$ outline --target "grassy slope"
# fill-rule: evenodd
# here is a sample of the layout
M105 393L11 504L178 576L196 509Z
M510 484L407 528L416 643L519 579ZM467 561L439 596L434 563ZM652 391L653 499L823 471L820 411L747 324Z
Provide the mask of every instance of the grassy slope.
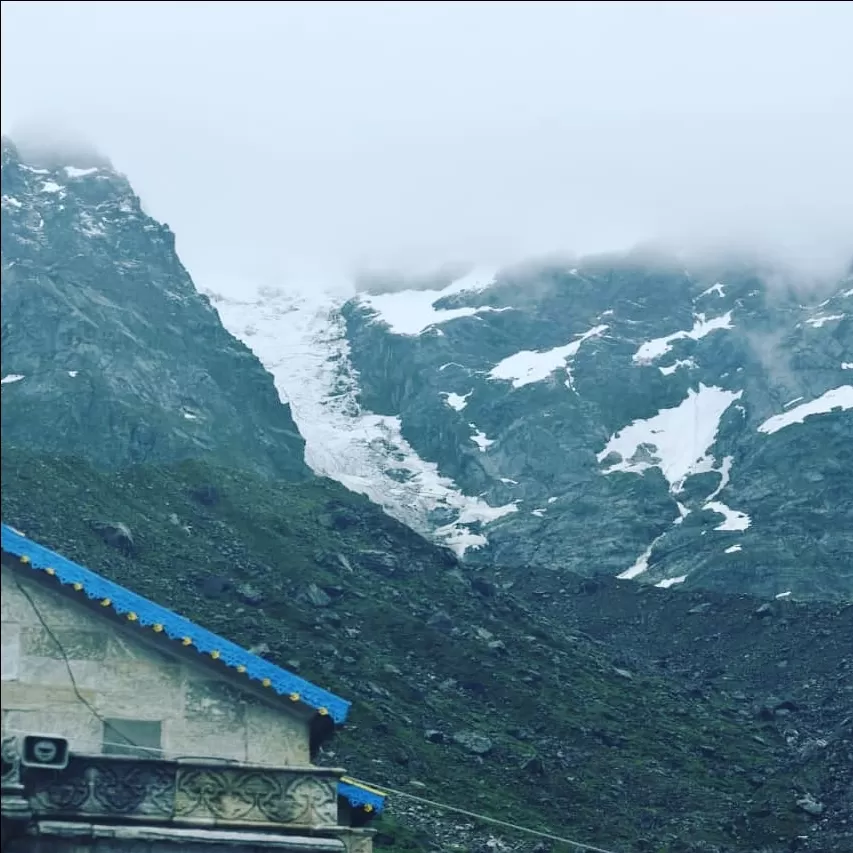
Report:
M200 463L102 473L77 460L33 456L19 449L3 447L2 518L48 546L248 647L265 641L271 658L355 702L350 725L330 746L323 760L346 766L353 775L540 829L626 849L676 852L704 839L729 850L773 848L803 831L808 819L794 808L786 779L774 774L781 749L721 699L693 695L657 676L637 672L630 681L614 671L612 650L541 618L507 593L477 594L466 572L411 531L336 484L322 480L278 486ZM382 823L384 843L398 851L419 849L424 833L415 810L398 798ZM134 533L138 553L127 558L102 543L87 522L92 519L124 521ZM491 737L495 749L481 759L452 742L430 743L423 735L428 728L448 734L470 729ZM246 605L232 587L211 598L201 593L205 578L224 577L235 587L247 582L264 594L260 606ZM332 592L332 605L318 608L303 599L310 582ZM451 635L427 626L427 619L439 608L449 613L456 629ZM209 507L192 495L201 486L214 486L219 499ZM380 550L393 556L394 568L383 568L366 550ZM490 649L475 629L485 628L506 647ZM542 767L521 768L532 755L542 758ZM469 822L450 818L446 829ZM346 556L351 572L334 555ZM173 513L190 534L169 519Z

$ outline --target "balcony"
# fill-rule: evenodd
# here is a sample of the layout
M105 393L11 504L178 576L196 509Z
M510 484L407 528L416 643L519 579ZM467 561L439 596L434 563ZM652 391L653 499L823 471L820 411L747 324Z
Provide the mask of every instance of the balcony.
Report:
M20 767L21 780L34 820L76 820L175 825L202 827L226 827L302 831L307 830L340 831L338 783L344 771L317 767L294 767L284 768L220 763L207 760L160 760L119 756L73 754L66 768L60 771Z

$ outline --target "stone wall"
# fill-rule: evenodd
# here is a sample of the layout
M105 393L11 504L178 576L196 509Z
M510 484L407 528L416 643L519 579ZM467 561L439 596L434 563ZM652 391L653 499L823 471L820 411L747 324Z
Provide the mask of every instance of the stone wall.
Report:
M162 748L163 758L215 757L251 763L298 766L310 764L308 722L286 708L268 704L249 691L243 691L200 666L156 649L134 634L145 630L137 626L125 629L74 601L70 596L44 587L21 570L2 567L2 708L4 732L30 732L68 737L73 751L91 753L122 751L105 743L125 743L121 730L136 743Z
M42 825L38 835L12 840L4 850L8 853L177 853L185 853L269 853L273 851L296 853L371 853L370 840L356 831L348 837L307 837L293 835L196 829L192 830L161 827L89 825L54 822Z

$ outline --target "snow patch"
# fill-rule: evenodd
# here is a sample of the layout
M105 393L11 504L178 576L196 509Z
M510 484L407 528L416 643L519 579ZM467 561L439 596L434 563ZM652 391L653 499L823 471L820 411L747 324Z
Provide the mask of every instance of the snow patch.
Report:
M853 370L853 362L843 362L841 365L841 369L844 370Z
M440 290L410 290L380 294L361 294L356 298L359 304L366 306L374 312L376 321L385 323L393 334L416 336L432 326L458 318L472 316L482 313L511 310L511 308L494 308L490 306L449 308L436 309L435 303L448 296L463 292L479 292L495 282L496 269L474 271Z
M539 508L532 510L530 514L540 518L545 516L547 510L543 508Z
M801 423L811 416L828 413L835 409L847 410L853 407L853 385L845 385L827 391L820 397L798 406L781 414L770 417L758 427L758 431L763 433L772 434L786 427L796 423Z
M843 319L847 314L841 313L843 314L827 315L819 315L815 317L807 319L806 323L812 327L819 328L830 322Z
M723 516L725 520L713 529L717 531L741 531L745 530L750 526L751 520L749 516L745 513L732 509L725 504L719 501L709 501L704 504L703 509L712 511Z
M477 429L476 424L469 423L469 427L475 431L475 434L471 436L471 440L477 444L481 452L485 452L490 445L494 444L494 440L488 439L484 432Z
M14 374L10 374L0 379L0 385L12 384L21 381L26 377L24 375Z
M685 479L692 474L715 470L713 457L708 455L708 451L715 441L721 417L729 406L741 397L743 391L735 392L701 384L698 391L690 389L686 398L677 407L662 410L649 419L636 420L612 436L597 458L600 463L611 453L619 454L620 460L611 464L603 473L607 474L621 471L641 474L650 467L658 467L669 483L673 493L678 492Z
M463 396L452 392L443 392L445 397L445 401L447 405L457 411L461 411L467 406L467 399L474 391L470 391Z
M677 584L683 583L687 579L687 575L680 576L662 580L655 585L656 587L666 589Z
M707 497L706 502L713 501L728 484L730 480L730 474L733 461L733 456L725 456L722 461L719 468L715 467L711 469L720 473L721 477L720 482L715 490Z
M672 343L677 340L686 339L698 340L717 330L732 328L732 312L730 311L721 316L706 321L705 314L695 314L693 329L678 331L667 336L651 340L642 344L632 358L635 363L650 363L670 351Z
M742 551L742 546L739 544L735 544L725 549L724 553L729 554L736 553Z
M783 408L787 408L796 403L799 402L805 398L803 396L799 396L783 404Z
M724 297L724 287L722 283L718 282L708 288L699 295L699 299L700 298L716 293L720 297Z
M545 351L520 351L500 361L489 373L489 378L497 380L511 380L514 389L546 379L555 371L564 366L568 374L567 385L573 387L571 372L567 362L576 355L582 343L589 338L601 335L609 326L599 325L584 333L571 343Z
M335 479L353 491L364 494L397 519L424 534L432 534L459 554L488 544L479 528L519 509L515 502L493 507L480 498L463 494L453 480L440 474L437 464L421 459L402 435L400 417L365 412L360 406L357 374L350 363L345 321L339 309L352 296L349 287L335 291L304 287L297 292L262 291L256 301L239 302L208 294L228 330L246 343L273 375L282 400L290 405L292 415L305 441L305 463L318 474ZM432 528L437 510L451 520L433 532Z
M502 483L507 484L517 485L518 481L515 480L510 478L502 477L500 478L499 478Z
M665 531L656 537L630 568L617 575L617 579L633 579L648 570L649 566L649 560L656 544L665 536L667 531ZM672 526L677 526L681 524L691 511L684 505L676 501L679 513L678 517L672 521ZM673 583L682 582L673 579ZM682 581L687 577L685 576L681 578Z
M64 171L69 178L77 178L87 176L95 173L98 171L98 167L84 168L80 168L72 166L65 166Z
M790 597L792 595L792 591L788 590L778 594L775 597L775 599L782 599Z
M648 562L652 553L654 545L660 537L658 537L653 542L640 556L630 568L617 575L617 579L629 580L634 578L647 571L649 567Z
M79 372L76 370L71 370L67 371L67 373L70 378L75 378L77 377Z
M679 368L684 367L695 368L696 364L694 360L690 358L687 359L679 360L668 366L661 366L658 368L663 375L670 375L676 372Z
M20 209L23 205L18 199L12 196L4 195L2 197L2 204L5 205Z
M61 185L53 181L45 181L42 185L42 191L49 193L58 193L64 189Z

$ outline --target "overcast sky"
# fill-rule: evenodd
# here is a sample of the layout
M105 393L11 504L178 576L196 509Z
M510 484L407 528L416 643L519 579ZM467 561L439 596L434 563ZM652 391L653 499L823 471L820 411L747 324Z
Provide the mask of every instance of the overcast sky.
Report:
M200 286L229 288L329 276L357 264L425 266L462 258L486 262L552 251L596 252L654 239L767 245L817 262L853 254L853 6L850 2L623 3L497 2L6 2L2 3L2 127L15 138L40 125L87 136L130 178L149 211L176 230L180 252Z

